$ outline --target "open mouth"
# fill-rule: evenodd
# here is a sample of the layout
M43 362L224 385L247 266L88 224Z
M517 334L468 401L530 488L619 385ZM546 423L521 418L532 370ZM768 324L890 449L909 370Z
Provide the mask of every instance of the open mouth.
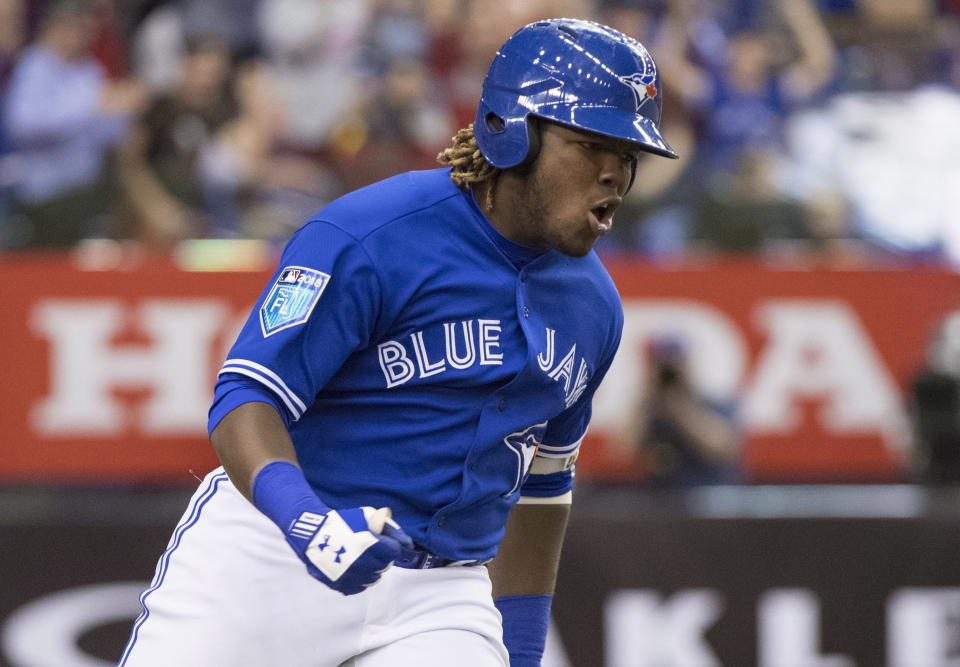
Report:
M598 235L608 233L612 227L613 221L613 214L616 206L610 203L605 203L592 208L590 211L591 224L594 230Z

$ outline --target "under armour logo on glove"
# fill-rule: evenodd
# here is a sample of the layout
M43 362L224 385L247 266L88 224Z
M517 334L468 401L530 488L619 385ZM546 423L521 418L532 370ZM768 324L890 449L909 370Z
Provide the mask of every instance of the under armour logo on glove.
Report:
M369 548L378 543L378 536L367 529L355 532L337 512L333 511L326 515L326 520L318 527L315 535L306 550L306 556L322 573L332 581L337 581L355 561L363 555Z

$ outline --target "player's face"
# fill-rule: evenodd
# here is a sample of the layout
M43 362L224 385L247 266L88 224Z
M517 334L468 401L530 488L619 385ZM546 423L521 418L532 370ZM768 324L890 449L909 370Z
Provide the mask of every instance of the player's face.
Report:
M589 252L598 238L612 228L614 211L618 207L630 181L633 166L641 152L633 143L546 123L541 126L541 150L528 177L516 219L528 246L551 248L570 256L581 257Z

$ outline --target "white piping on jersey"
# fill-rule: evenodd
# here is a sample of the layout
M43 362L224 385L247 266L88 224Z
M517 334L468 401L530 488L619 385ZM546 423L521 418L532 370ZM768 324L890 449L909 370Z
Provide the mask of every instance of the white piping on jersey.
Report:
M572 491L568 491L558 496L548 497L522 496L518 499L518 504L535 505L560 504L572 504Z
M586 434L571 444L559 446L557 445L549 445L541 443L537 452L537 457L550 458L564 458L568 456L572 453L578 450Z
M281 399L295 420L299 419L301 415L289 399L285 396L280 388L268 380L258 375L253 371L239 367L224 367L219 374L228 373L237 373L251 378L256 380L270 389Z
M307 408L303 401L293 392L287 386L279 376L269 369L255 362L241 359L228 359L217 375L229 372L241 374L256 380L260 382L272 390L284 403L296 420L300 418Z
M542 445L538 451L536 456L548 458L557 458L564 457L575 451L579 448L579 442L562 447L546 446Z

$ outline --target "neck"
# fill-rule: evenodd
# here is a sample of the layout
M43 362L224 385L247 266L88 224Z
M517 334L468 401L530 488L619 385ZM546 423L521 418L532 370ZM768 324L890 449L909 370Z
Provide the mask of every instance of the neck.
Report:
M524 182L511 172L501 172L497 178L473 184L471 189L476 203L495 229L508 239L516 243L530 247L537 247L538 243L523 232L526 228L523 203Z

